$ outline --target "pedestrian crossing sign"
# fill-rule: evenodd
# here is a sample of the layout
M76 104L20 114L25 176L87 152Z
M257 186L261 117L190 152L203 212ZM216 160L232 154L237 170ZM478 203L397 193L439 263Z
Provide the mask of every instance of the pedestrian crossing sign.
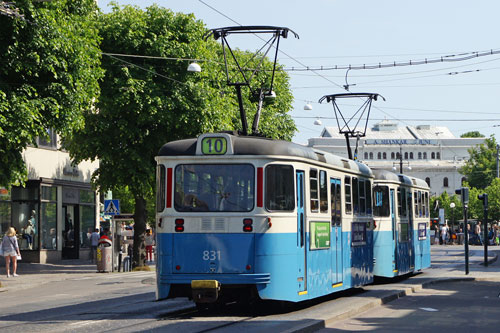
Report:
M104 200L104 214L109 215L119 215L120 213L120 209L119 200L117 199L113 199L111 200Z

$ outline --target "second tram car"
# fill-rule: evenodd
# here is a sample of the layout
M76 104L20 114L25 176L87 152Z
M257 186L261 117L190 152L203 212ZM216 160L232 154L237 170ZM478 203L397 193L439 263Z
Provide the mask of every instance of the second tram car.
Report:
M366 165L331 154L288 142L225 133L204 134L197 138L171 142L164 145L157 156L157 298L190 297L198 304L220 301L236 297L264 299L297 302L318 297L349 288L373 282L373 259L372 172Z
M373 192L373 209L375 225L374 234L374 275L382 277L393 277L415 272L430 267L430 229L429 206L429 186L423 180L383 170L374 170L375 178Z

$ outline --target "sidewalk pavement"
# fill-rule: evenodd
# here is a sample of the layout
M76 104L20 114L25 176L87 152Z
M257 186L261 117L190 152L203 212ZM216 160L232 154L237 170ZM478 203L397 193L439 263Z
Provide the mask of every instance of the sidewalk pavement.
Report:
M394 279L394 282L369 285L362 288L365 292L358 295L346 297L340 297L331 301L322 302L299 311L279 315L279 320L286 320L289 316L291 321L295 321L299 318L307 319L303 325L290 328L288 332L309 332L323 328L330 322L351 317L380 305L413 293L435 283L444 283L457 280L496 281L500 282L500 263L497 259L500 252L500 247L494 246L488 248L488 266L483 266L484 254L482 246L470 246L469 269L470 273L466 276L464 268L464 245L433 245L431 249L432 255L432 267L407 279ZM97 276L101 274L128 274L126 273L96 273L96 265L76 261L64 261L59 264L40 264L20 263L18 269L19 278L7 278L5 274L5 265L0 266L0 278L3 288L0 288L0 293L37 287L49 282L70 279L92 276ZM275 317L270 316L269 321ZM154 270L155 266L149 266Z
M18 267L17 272L19 276L6 278L5 260L0 260L0 293L5 292L31 288L40 286L47 283L71 279L85 277L101 276L104 274L127 274L123 272L103 273L98 273L96 265L87 260L65 260L55 264L43 264L18 262ZM151 272L155 272L155 267L150 265Z

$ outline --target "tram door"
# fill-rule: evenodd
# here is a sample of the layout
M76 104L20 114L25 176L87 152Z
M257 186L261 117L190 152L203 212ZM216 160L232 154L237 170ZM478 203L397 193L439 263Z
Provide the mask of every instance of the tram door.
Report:
M307 270L306 253L307 249L306 242L305 217L304 212L304 171L296 171L296 184L297 220L297 246L298 250L297 254L298 266L297 279L299 287L299 293L307 291Z
M399 247L396 217L395 212L395 204L394 189L390 189L390 207L392 226L393 247L394 249L394 261L393 272L397 272L399 268L398 265L399 261L398 248Z
M332 230L331 234L332 264L332 280L333 284L338 284L342 282L343 278L342 245L342 230L341 207L341 180L339 179L330 178L330 189L331 211L331 224Z

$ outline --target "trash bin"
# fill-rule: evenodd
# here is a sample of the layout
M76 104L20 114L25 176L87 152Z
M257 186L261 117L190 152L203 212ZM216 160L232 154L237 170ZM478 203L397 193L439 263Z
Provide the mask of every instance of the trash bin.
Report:
M112 241L108 239L104 238L99 240L97 250L97 272L112 272Z

